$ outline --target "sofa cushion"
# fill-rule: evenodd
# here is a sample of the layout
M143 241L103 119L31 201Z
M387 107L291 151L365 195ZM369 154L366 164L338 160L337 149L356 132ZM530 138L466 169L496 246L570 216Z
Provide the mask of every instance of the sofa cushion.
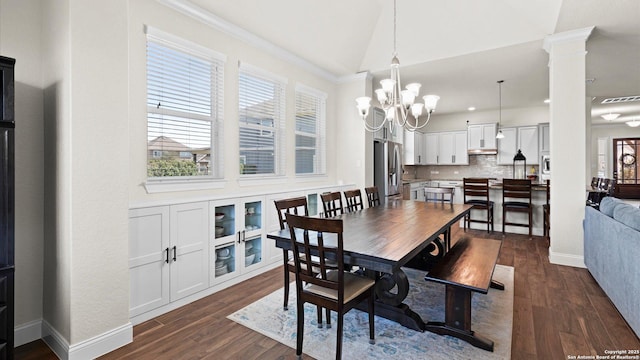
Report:
M613 212L613 218L618 221L636 230L640 231L640 209L627 203L616 205Z
M604 214L610 217L613 217L614 208L618 205L623 203L622 201L614 197L606 197L601 200L599 207L599 210Z

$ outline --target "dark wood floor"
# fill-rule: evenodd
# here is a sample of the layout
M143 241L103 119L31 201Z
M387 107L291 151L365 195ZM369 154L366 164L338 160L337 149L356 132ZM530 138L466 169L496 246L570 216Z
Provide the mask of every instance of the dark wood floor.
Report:
M526 236L506 235L500 255L499 264L513 266L515 270L512 359L567 359L569 355L604 355L606 350L619 350L640 349L640 342L586 269L567 267L549 264L548 249L543 238L535 237L531 241ZM294 350L227 319L227 315L255 301L282 286L282 274L279 268L134 327L134 342L100 358L102 359L295 359ZM57 359L41 340L16 348L16 359ZM499 232L489 236L486 232L469 231L472 236L501 238ZM461 230L455 229L452 239L461 236Z

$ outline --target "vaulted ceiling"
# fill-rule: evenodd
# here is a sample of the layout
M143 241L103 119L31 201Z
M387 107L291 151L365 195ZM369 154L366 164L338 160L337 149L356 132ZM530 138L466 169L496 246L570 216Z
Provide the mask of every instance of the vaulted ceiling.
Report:
M548 96L548 55L542 48L542 40L549 34L592 26L596 27L587 44L587 95L593 97L593 123L601 122L600 115L609 112L623 113L618 122L640 116L640 102L612 105L600 105L600 98L640 95L640 0L446 0L397 0L397 49L403 83L418 82L423 84L422 93L434 93L442 96L436 114L463 112L471 105L480 110L492 110L498 107L497 80L505 80L502 90L504 108L539 106ZM174 7L189 8L212 15L247 31L258 38L303 59L336 78L347 76L363 71L371 71L375 81L387 77L393 50L393 0L159 0Z

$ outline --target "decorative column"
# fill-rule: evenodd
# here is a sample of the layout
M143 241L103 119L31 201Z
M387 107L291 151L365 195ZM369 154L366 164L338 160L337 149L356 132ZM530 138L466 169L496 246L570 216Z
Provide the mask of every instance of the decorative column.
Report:
M586 42L595 27L590 27L551 35L545 38L543 47L549 54L550 104L550 154L553 162L550 199L551 209L551 220L549 259L551 263L585 268L583 257L583 222L586 193L586 182L585 178L588 140L586 135L590 116L587 112L586 82Z

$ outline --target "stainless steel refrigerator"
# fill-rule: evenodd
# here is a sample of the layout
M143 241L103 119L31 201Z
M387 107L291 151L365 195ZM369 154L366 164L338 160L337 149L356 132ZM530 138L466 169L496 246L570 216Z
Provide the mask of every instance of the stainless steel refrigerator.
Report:
M374 140L374 185L378 187L378 190L382 198L386 199L390 197L402 198L402 176L403 172L402 149L402 144L381 140Z
M15 181L14 144L14 130L15 126L14 111L14 69L15 59L0 56L0 359L13 359L14 341L14 248L15 195L14 188Z

